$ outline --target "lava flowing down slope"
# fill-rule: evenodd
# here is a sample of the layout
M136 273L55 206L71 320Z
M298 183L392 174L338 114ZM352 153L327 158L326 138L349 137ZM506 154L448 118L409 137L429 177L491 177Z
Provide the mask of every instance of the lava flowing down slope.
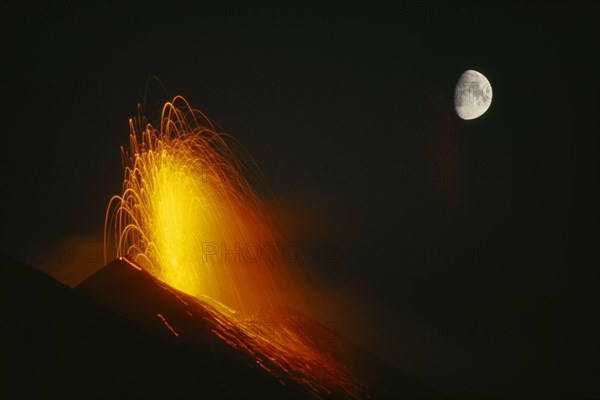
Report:
M225 360L233 359L246 366L251 380L272 382L288 398L395 398L399 396L428 397L432 394L422 384L403 374L326 327L297 312L286 308L274 309L244 320L239 320L230 309L208 298L197 298L173 288L126 260L115 260L77 287L78 292L133 323L144 331L184 345L189 351L187 360L181 360L201 372L212 364L217 371ZM247 381L248 377L241 379L221 369L224 379L234 385ZM204 381L200 375L197 382Z

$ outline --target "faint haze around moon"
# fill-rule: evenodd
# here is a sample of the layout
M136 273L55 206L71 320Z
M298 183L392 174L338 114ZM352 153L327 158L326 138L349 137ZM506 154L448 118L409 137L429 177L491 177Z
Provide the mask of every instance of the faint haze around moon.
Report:
M471 70L467 70L461 74L456 86L454 100L456 112L461 119L466 120L476 119L485 113L490 107L492 99L492 88L490 83L486 77L478 71Z

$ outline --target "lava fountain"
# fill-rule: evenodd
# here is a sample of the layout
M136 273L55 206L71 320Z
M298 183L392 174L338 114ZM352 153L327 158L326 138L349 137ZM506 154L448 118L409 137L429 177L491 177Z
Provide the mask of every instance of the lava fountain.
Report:
M282 242L268 206L257 193L252 183L260 181L259 169L231 136L217 132L214 126L203 113L192 108L183 97L178 96L163 106L158 127L151 125L138 107L139 117L130 121L130 149L121 148L124 165L124 179L122 193L111 198L105 217L105 262L111 250L119 258L143 270L178 291L193 297L204 310L214 316L214 334L243 353L282 382L296 383L315 398L328 397L334 392L346 397L368 397L368 391L347 362L331 356L339 350L324 346L305 328L311 323L293 310L306 311L308 306L307 288L304 271L278 250ZM169 316L160 314L161 321L168 325ZM278 335L273 335L273 322L278 326Z
M301 297L297 288L299 275L286 261L278 248L282 241L268 215L268 209L256 194L246 176L259 177L258 170L247 156L244 162L240 151L234 151L232 146L237 143L230 136L216 133L215 128L204 114L191 108L184 98L178 97L164 105L159 128L154 128L142 115L137 120L130 120L130 150L122 149L125 172L122 195L112 197L107 211L105 223L105 256L110 235L113 231L117 257L127 258L170 286L197 297L208 297L236 311L247 315L266 308L283 304L302 309Z

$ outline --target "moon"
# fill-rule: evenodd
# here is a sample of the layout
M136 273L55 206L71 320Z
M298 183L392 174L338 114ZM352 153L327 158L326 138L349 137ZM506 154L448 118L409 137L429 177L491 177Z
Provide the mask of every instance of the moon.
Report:
M464 120L470 120L478 118L488 110L492 101L492 86L486 77L478 71L472 70L467 70L461 74L456 85L454 99L455 109L459 117Z

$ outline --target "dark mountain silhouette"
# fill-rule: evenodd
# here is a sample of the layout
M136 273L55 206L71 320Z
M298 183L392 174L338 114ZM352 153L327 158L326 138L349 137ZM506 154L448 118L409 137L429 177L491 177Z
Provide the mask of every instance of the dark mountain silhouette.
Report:
M227 325L227 321L210 305L175 290L123 261L115 260L73 290L32 268L2 257L1 277L6 289L1 294L3 314L2 325L3 358L10 371L3 386L20 397L105 398L269 398L304 399L319 394L324 397L345 398L349 393L328 385L327 376L323 375L323 388L334 388L329 392L312 391L290 374L284 374L268 354L259 354L244 346L254 340L237 327ZM267 317L272 321L283 316L304 332L321 332L319 338L313 337L311 344L330 359L344 362L358 379L348 384L358 397L395 398L399 396L418 397L431 397L433 393L420 383L401 373L374 356L304 316L289 310L272 310Z

